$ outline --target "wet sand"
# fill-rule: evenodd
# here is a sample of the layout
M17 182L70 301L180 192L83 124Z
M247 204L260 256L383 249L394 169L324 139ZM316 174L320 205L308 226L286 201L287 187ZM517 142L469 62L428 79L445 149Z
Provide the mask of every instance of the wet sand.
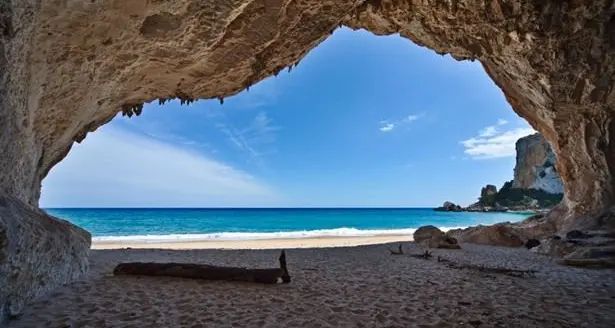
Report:
M247 240L217 240L195 241L161 242L162 243L144 242L93 242L92 249L116 249L127 248L140 249L147 248L170 249L269 249L292 248L334 247L341 247L378 244L397 242L405 242L412 241L412 236L408 235L378 235L380 236L358 237L328 237L273 239Z

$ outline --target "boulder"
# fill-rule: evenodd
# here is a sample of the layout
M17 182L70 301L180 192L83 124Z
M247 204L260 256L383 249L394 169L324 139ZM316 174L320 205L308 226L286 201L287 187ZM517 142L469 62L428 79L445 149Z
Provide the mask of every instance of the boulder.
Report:
M524 245L527 249L531 249L540 245L542 243L539 240L535 239L528 239L525 243Z
M70 282L84 274L88 268L88 258L91 241L91 237L88 232L68 222L48 215L42 211L18 200L0 194L0 318L6 318L20 314L25 304L59 286Z
M540 245L536 246L529 250L535 253L555 257L562 257L574 251L575 247L573 244L568 243L563 239L558 236L551 236L540 241Z
M567 233L566 234L566 239L585 239L590 238L590 235L587 234L579 230L572 230Z
M416 243L421 244L423 244L427 242L433 238L434 236L439 237L445 236L445 233L443 232L438 228L432 225L426 225L428 226L423 226L419 228L415 231L413 235L413 239Z
M495 224L497 225L485 226L481 226L473 227L461 230L456 230L449 232L448 236L456 236L460 241L470 243L477 244L498 246L517 247L523 246L524 242L509 224Z
M436 227L431 225L423 226L416 230L413 237L415 242L420 245L427 248L437 248L454 249L458 249L462 248L458 244L457 239L453 237L447 236L446 234Z
M529 217L522 221L511 224L511 226L517 234L526 239L536 239L541 240L547 237L552 236L557 232L557 227L555 223L552 219L548 217L543 214L536 214Z
M461 249L461 247L458 243L457 239L456 238L444 235L445 236L438 237L434 240L431 241L430 246L432 248L453 249Z
M443 206L433 209L436 211L447 211L458 212L463 211L463 208L460 206L448 201L444 202Z

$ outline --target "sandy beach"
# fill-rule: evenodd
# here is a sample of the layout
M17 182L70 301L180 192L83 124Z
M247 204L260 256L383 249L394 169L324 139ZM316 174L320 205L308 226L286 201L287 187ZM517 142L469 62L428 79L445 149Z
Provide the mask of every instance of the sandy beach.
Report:
M378 235L380 236L358 237L330 237L296 238L261 239L251 240L218 240L196 241L168 242L125 242L121 243L113 242L92 241L92 249L120 249L125 248L142 249L147 248L170 249L266 249L301 248L328 247L343 247L380 244L396 242L403 242L412 241L412 235Z
M404 243L405 255L391 256L386 249L398 244L323 248L286 249L292 283L283 285L268 285L158 277L112 276L112 271L116 264L127 261L193 262L232 266L259 267L276 267L279 250L155 249L125 249L91 250L90 274L81 280L60 288L33 303L20 318L11 322L9 327L557 327L612 327L615 322L615 271L578 269L558 265L551 260L519 248L502 248L463 244L463 250L433 250L433 254L462 263L539 270L535 277L522 278L450 268L438 261L413 258L407 254L423 252L420 247L412 243ZM259 241L243 243L259 249L263 244ZM283 240L278 246L286 247L291 242ZM343 243L359 243L349 239ZM215 247L229 247L229 243Z

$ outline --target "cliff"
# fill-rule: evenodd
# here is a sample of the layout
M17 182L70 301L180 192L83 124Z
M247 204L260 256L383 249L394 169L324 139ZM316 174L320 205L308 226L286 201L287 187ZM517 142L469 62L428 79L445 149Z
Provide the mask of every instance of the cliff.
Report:
M482 188L479 202L470 206L469 209L473 208L488 207L500 208L504 207L516 210L550 208L558 204L563 197L564 190L562 182L556 168L556 157L549 143L540 134L536 133L519 139L516 143L516 162L514 170L514 179L505 183L499 191L492 185L488 185Z
M519 139L516 143L516 161L513 180L505 182L499 191L495 185L488 184L481 189L480 196L477 202L465 208L447 201L443 206L436 208L437 211L470 211L474 212L518 210L534 210L554 207L562 201L564 189L562 182L556 168L556 157L549 144L540 134L536 133Z
M564 188L556 167L556 156L549 144L541 134L537 133L519 139L516 143L516 162L514 170L514 179L505 183L499 191L494 192L492 184L481 190L481 196L477 204L484 206L503 207L518 210L549 208L557 205L563 199ZM491 193L485 196L485 190L490 186Z
M554 194L563 194L564 190L562 182L556 168L556 156L548 142L539 134L538 133L521 138L516 143L516 164L514 170L514 178L512 182L512 188L541 190L547 193Z

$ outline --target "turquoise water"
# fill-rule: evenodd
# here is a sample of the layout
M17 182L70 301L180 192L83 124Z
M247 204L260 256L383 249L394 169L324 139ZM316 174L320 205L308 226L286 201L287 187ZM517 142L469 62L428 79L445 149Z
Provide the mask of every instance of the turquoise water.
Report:
M412 208L404 209L224 209L148 209L144 208L130 209L106 209L46 209L50 214L72 222L90 231L95 240L122 241L155 241L224 240L340 236L371 236L403 233L411 233L420 226L431 224L445 229L508 221L520 221L528 215L503 213L476 213L436 212L431 209Z

